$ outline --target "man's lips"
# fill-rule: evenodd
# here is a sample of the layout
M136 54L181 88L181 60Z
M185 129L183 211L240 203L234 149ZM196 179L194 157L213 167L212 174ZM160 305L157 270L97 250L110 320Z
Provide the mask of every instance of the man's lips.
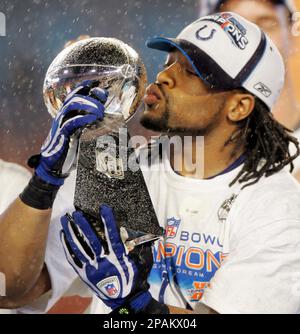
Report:
M150 85L146 90L146 94L143 99L144 103L149 106L153 105L159 102L163 97L161 92L159 88L155 85Z
M159 100L157 96L154 94L146 94L144 98L144 103L149 106L156 104Z

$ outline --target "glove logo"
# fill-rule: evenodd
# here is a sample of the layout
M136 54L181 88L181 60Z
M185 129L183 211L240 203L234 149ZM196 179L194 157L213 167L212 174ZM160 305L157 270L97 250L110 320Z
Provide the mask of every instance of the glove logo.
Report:
M107 297L111 299L117 299L120 293L120 285L119 280L117 276L112 276L114 277L110 277L103 280L98 283L97 286L102 293Z

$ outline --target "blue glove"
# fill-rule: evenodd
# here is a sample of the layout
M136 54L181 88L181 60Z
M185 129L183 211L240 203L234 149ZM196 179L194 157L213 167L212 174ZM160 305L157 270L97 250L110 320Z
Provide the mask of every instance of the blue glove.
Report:
M119 309L128 311L128 306L133 313L137 313L144 309L152 301L152 297L148 290L149 288L147 281L153 262L152 248L150 244L139 246L133 251L129 253L121 240L112 209L106 205L100 206L100 215L104 224L106 240L108 245L109 254L105 254L103 244L92 229L88 221L80 211L75 211L72 216L66 215L61 218L62 229L61 234L61 239L65 252L68 261L80 277L106 305L114 310ZM127 304L126 308L122 307Z
M30 166L36 168L35 172L38 177L44 181L55 186L61 186L71 169L75 161L78 149L78 143L81 130L87 126L92 124L98 120L102 120L104 116L104 105L108 96L107 92L99 88L95 87L95 81L84 81L71 92L66 98L65 102L53 121L50 132L45 142L42 147L40 155L33 157L34 162L29 163Z

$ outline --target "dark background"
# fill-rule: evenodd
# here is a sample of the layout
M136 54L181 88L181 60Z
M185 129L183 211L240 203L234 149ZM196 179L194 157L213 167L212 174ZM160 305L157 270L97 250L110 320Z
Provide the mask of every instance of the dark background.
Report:
M0 0L0 11L6 15L7 37L0 37L0 50L1 54L0 69L0 122L1 126L0 135L0 158L25 165L28 156L38 152L51 124L51 119L44 105L42 94L43 80L48 67L52 61L62 49L66 41L77 38L80 34L87 34L93 37L115 37L133 46L141 55L147 67L149 81L154 80L160 64L164 61L164 54L144 47L146 39L155 35L176 36L184 26L198 17L198 0L174 0L170 1L156 0L129 0L124 2L116 0L103 1L99 0L53 0L49 1L35 0L18 1L14 0Z

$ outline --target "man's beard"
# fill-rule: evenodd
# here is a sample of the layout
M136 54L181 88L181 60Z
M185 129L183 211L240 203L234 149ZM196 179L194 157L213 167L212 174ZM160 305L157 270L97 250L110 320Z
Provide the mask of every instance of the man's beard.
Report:
M161 118L157 119L143 115L140 121L141 125L145 127L146 129L151 130L162 133L171 134L176 134L180 135L185 134L201 136L205 136L209 134L215 127L217 127L220 121L221 113L223 109L225 104L225 99L219 109L212 118L209 123L202 127L197 128L169 127L169 119L170 111L168 107L166 109Z
M168 126L169 114L168 110L167 110L160 119L156 119L143 115L140 121L141 125L145 127L146 129L151 130L158 132L168 132L169 130Z

